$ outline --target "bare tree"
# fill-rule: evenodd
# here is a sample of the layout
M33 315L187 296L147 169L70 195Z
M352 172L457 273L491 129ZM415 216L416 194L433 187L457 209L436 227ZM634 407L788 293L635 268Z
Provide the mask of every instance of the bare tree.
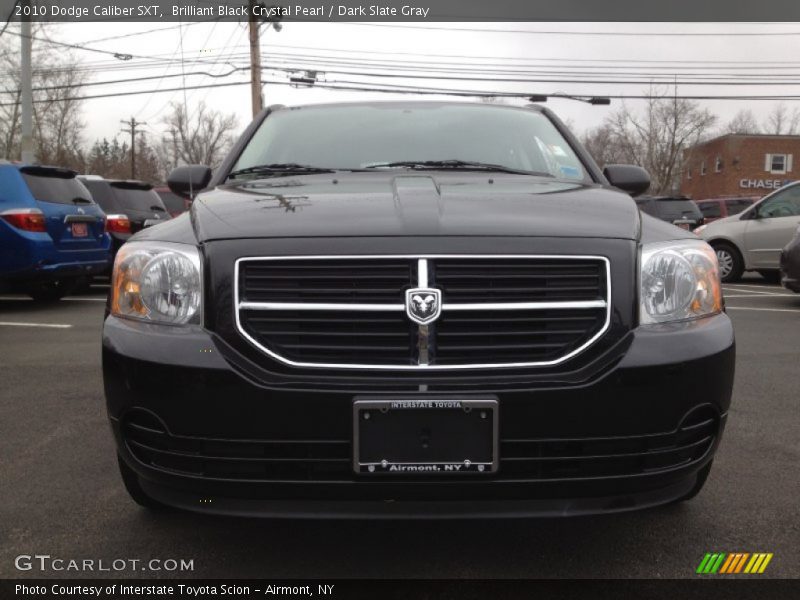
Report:
M665 194L675 192L688 156L684 151L701 141L716 121L716 117L695 102L667 94L665 90L650 88L643 111L635 111L623 103L622 107L607 117L604 125L607 129L607 135L614 159L640 165L651 174L651 193Z
M36 156L40 163L81 168L84 161L82 149L82 131L85 124L81 121L82 101L78 99L87 80L87 72L77 68L79 64L71 52L54 52L49 44L34 40L32 59L33 72L32 79L34 101L33 132ZM0 90L4 101L0 107L0 157L19 158L21 138L20 75L18 38L7 37L0 40ZM35 36L48 38L48 25L38 24Z
M592 156L597 164L602 167L608 164L613 164L622 163L630 160L617 141L611 128L608 124L604 124L585 132L581 140L582 144Z
M166 130L158 153L167 171L180 164L203 164L214 168L218 166L233 142L233 130L238 126L235 114L225 114L207 107L204 102L200 102L192 114L187 115L183 104L172 103L172 110L162 121Z
M748 109L738 111L735 116L728 122L724 128L724 133L735 134L757 134L762 131L753 112Z
M800 125L800 111L796 108L790 111L784 103L778 103L773 109L764 122L764 132L776 135L793 135L798 133L798 128Z

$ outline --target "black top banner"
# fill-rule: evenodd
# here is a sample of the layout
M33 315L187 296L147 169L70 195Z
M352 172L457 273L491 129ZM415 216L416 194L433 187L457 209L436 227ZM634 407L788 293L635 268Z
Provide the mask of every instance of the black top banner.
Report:
M0 0L0 18L10 16L12 21L119 21L144 22L169 21L173 22L271 20L301 21L452 22L476 21L537 22L748 22L768 20L786 22L800 21L800 3L796 0L764 0L734 3L729 0L546 0L421 0L173 0Z

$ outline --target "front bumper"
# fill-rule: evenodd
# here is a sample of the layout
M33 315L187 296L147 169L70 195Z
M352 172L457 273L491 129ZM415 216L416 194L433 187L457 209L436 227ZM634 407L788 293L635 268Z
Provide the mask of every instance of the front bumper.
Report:
M440 384L416 393L423 397L493 393L500 403L500 469L495 475L406 475L373 479L352 472L352 402L355 394L393 394L388 389L363 381L350 391L293 375L264 379L218 337L203 330L164 327L107 317L103 339L103 368L109 416L120 456L137 473L145 492L164 503L196 511L236 515L340 517L438 517L562 515L623 511L663 504L684 496L694 486L698 472L712 460L722 434L730 402L734 368L734 341L731 323L726 314L696 321L634 330L624 344L610 351L616 355L598 358L598 369L580 382L517 378L513 386L499 383L469 391Z
M101 247L75 250L60 249L54 244L51 237L45 233L15 231L14 236L7 239L6 255L0 259L0 276L9 282L22 284L42 282L68 278L98 275L109 270L112 263L112 257L110 251L110 240L106 239Z
M796 293L800 293L800 242L792 241L782 252L780 261L781 277L781 283L783 287Z

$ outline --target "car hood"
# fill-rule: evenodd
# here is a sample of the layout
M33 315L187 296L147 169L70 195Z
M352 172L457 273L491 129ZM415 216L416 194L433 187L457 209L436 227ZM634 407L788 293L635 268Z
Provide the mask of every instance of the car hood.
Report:
M731 232L738 229L743 226L743 222L741 220L741 215L737 214L715 220L707 224L705 228L699 233L700 237L706 239L724 231L725 232Z
M200 194L191 207L192 221L198 241L242 238L305 237L426 236L539 236L637 239L640 226L638 210L630 196L607 188L540 177L462 172L454 174L360 172L267 178L220 186Z

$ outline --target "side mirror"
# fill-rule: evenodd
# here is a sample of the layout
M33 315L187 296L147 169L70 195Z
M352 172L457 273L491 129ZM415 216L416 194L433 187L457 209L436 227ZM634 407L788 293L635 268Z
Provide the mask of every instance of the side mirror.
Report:
M631 165L606 165L603 171L604 175L611 185L629 193L634 196L644 193L650 187L650 177L647 171L639 166Z
M187 165L177 167L171 171L167 179L167 183L170 190L176 194L184 197L189 198L206 187L211 179L212 175L212 171L209 167L202 165Z

